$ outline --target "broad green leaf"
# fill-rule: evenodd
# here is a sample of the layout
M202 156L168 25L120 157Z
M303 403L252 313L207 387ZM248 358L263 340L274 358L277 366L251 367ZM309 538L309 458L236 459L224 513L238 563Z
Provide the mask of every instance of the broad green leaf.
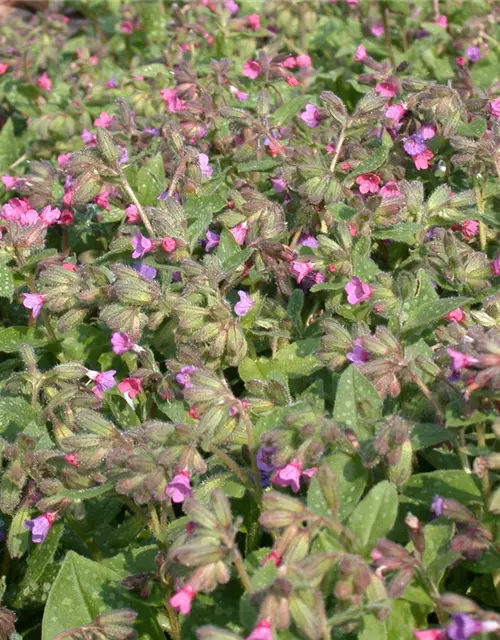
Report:
M82 501L98 497L112 490L115 484L115 481L109 481L103 484L86 489L63 489L57 492L57 496L67 497L76 500Z
M376 390L371 383L363 376L355 365L351 365L342 373L339 379L336 394L333 414L333 418L350 426L359 438L365 438L367 434L366 428L363 423L364 419L372 419L381 416L382 402Z
M219 258L223 266L227 262L232 258L234 258L240 254L242 250L234 238L230 231L223 229L220 237L220 241L217 247L216 252L217 257Z
M275 126L282 126L289 123L291 119L299 114L300 110L304 107L306 103L313 99L309 96L299 96L286 101L281 107L280 107L274 111L270 118Z
M362 621L363 625L358 637L361 640L389 640L387 628L385 622L379 621L374 615L371 614L363 616Z
M413 475L404 488L403 494L412 502L424 504L428 511L435 495L439 495L445 498L452 498L461 502L465 505L471 502L476 502L481 501L481 493L478 482L475 477L461 470L441 470Z
M319 340L314 338L295 342L279 350L273 359L262 358L252 359L248 357L244 358L239 367L239 374L243 381L246 382L251 379L268 379L274 374L279 374L293 378L311 375L315 371L323 367L323 365L314 354L316 353L319 347Z
M301 320L301 313L304 306L304 301L305 297L303 291L300 289L294 289L289 299L287 309L287 313L289 318L293 321L296 326L300 328L302 323Z
M36 412L26 400L19 396L4 394L0 394L0 433L2 437L10 441L14 440L20 432L24 431L27 424L36 419Z
M138 197L142 205L151 206L158 204L158 197L165 187L165 174L163 165L163 161L161 153L156 153L139 171L137 181L137 191Z
M35 347L41 346L47 343L47 338L42 330L20 326L13 326L5 328L0 328L0 351L6 353L13 353L17 352L22 344L26 344Z
M0 266L0 298L6 298L11 302L14 292L15 288L13 276L12 271L5 263Z
M481 137L485 132L487 128L487 123L485 119L477 117L472 119L469 123L460 122L457 128L456 134L460 136L471 137Z
M30 532L25 525L26 520L30 519L30 511L28 505L21 505L11 522L7 538L7 546L9 553L12 558L20 558L28 550L30 543Z
M387 239L411 245L416 243L416 234L422 229L420 224L408 222L409 223L402 223L393 227L388 227L383 229L379 229L372 232L372 237L382 239Z
M406 321L403 326L403 330L405 333L416 329L426 327L442 319L444 315L456 308L471 302L471 298L461 297L454 297L452 298L442 298L424 306L418 308L408 314Z
M261 171L266 171L274 168L278 163L272 158L267 158L263 160L254 160L247 162L241 163L236 165L238 172Z
M139 616L135 626L140 640L159 640L164 638L156 620L155 609L140 601L119 584L124 575L79 555L73 551L69 551L53 584L45 607L42 624L42 640L52 640L60 632L89 623L98 615L115 608L131 608L138 612Z
M8 119L0 131L0 171L5 174L9 168L17 159L19 154L17 140L14 133L14 129L12 119Z
M423 556L423 562L426 569L426 573L435 585L439 585L440 581L444 574L445 570L459 558L460 554L450 549L450 543L455 531L455 526L452 522L445 518L439 518L427 524L424 528L425 544L425 550Z
M340 520L345 520L353 511L362 495L366 485L368 477L368 472L364 467L359 457L352 457L341 452L337 452L325 459L325 463L329 465L335 473L337 478L339 499L339 516ZM320 488L317 476L312 478L308 492L307 501L308 507L320 515L328 515L329 512Z
M382 481L373 487L367 495L357 506L348 520L348 526L356 538L361 552L366 554L370 551L378 540L387 536L395 524L398 510L398 494L395 486L387 481Z
M412 447L414 451L431 447L454 438L453 437L453 433L448 430L433 424L415 424L411 430L411 437Z
M187 198L184 204L184 210L189 223L189 236L190 248L193 249L199 240L205 233L213 219L213 215L222 209L226 206L226 199L219 195L212 195L210 196L192 196Z
M365 173L374 172L384 164L387 160L392 144L385 143L387 144L383 144L377 149L365 160L358 165L346 178L345 183L349 183L357 177Z

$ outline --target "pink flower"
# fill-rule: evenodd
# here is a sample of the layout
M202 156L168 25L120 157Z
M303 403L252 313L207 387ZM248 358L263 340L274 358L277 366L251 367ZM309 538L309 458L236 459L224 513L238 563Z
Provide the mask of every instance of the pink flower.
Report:
M460 229L462 234L465 239L470 239L478 234L479 228L479 222L476 220L467 220L462 223Z
M190 474L188 470L183 470L175 475L165 489L165 495L171 499L173 503L179 504L184 502L185 498L191 498L193 494L190 482Z
M203 175L209 178L211 177L213 173L213 169L209 166L209 160L208 155L203 153L199 153L198 159L199 163L199 167L201 171L202 175Z
M131 240L131 244L134 250L132 254L132 258L136 259L141 258L147 253L151 251L154 247L153 243L150 239L146 237L139 231L135 235Z
M70 465L75 467L79 467L81 463L78 459L78 453L69 453L64 456L66 462Z
M125 215L127 218L127 222L130 223L134 223L140 221L140 216L137 209L136 205L132 204L125 209Z
M237 316L241 317L246 315L253 307L256 303L252 299L249 294L242 290L237 292L240 299L234 306L234 310Z
M25 528L31 530L32 542L38 544L44 542L56 518L57 513L45 513L32 520L25 521Z
M77 271L77 267L75 264L69 263L63 263L62 266L65 270L72 272L76 272Z
M163 250L168 253L169 253L173 252L176 248L177 247L177 243L175 239L171 237L164 237L161 244Z
M286 81L288 85L294 87L299 85L299 83L297 79L294 76L290 75L286 77Z
M112 123L114 119L114 116L110 115L109 113L104 111L105 112L101 112L99 116L95 119L94 124L96 127L105 128L109 128Z
M251 79L256 79L260 75L261 69L261 65L256 61L251 60L244 63L243 68L243 75Z
M308 102L305 107L305 111L300 114L300 119L306 123L309 128L315 128L320 124L321 120L320 113L316 106Z
M248 16L247 17L247 23L251 30L256 31L260 28L260 15L258 14L252 14Z
M398 186L395 181L389 181L380 189L379 193L382 198L394 197L395 196L400 195L400 191Z
M450 322L456 322L460 323L464 321L466 317L464 312L460 307L451 311L447 314L444 317L444 319Z
M285 68L289 69L293 69L297 66L297 62L295 57L292 56L287 58L281 63Z
M399 104L394 104L389 106L384 114L387 118L392 120L394 125L398 125L401 120L407 112L406 104L403 103Z
M359 45L356 50L354 56L354 60L358 62L363 62L368 56L367 51L364 45Z
M81 137L84 143L94 147L97 146L97 141L96 136L86 129L82 129Z
M466 368L473 364L475 364L479 361L477 359L452 348L448 348L447 351L448 355L452 358L452 364L451 366L453 371L458 371L464 368Z
M239 12L239 7L237 3L233 0L225 0L223 7L232 15L233 15Z
M446 640L447 635L445 629L428 629L426 630L421 630L413 631L413 635L415 636L416 640Z
M128 377L130 378L124 378L118 385L118 390L123 393L127 401L135 398L138 394L142 392L142 383L140 379L136 378Z
M37 86L40 88L49 92L51 92L52 88L52 83L46 71L38 78L37 82Z
M111 337L112 351L117 355L121 355L126 352L133 350L135 345L130 338L127 333L123 332L114 332Z
M3 206L1 210L1 217L6 220L12 220L20 222L23 215L27 214L27 212L31 210L31 206L26 200L18 198L12 198L5 204Z
M367 173L361 175L357 177L355 181L359 186L359 190L361 194L377 193L379 190L379 186L381 182L380 177L375 174L371 173Z
M357 305L371 298L374 288L369 285L356 276L355 276L345 285L344 289L347 295L348 304Z
M178 97L175 88L171 88L159 91L169 112L174 113L184 109L185 105L183 101Z
M11 176L7 175L3 175L1 179L4 185L7 190L11 190L15 188L18 178Z
M418 132L418 136L419 134L423 139L424 140L428 140L433 138L436 134L436 128L434 125L430 124L425 124L423 125L422 125Z
M491 267L493 275L497 276L500 275L500 253L491 263Z
M397 95L397 87L395 83L390 81L384 81L386 82L377 83L375 87L375 91L381 96L387 98L391 98Z
M8 64L4 63L0 63L0 75L2 75L6 73L9 67L8 68Z
M314 263L309 261L305 262L293 261L291 267L291 271L296 277L298 285L300 284L305 277L312 271L314 267Z
M248 231L248 222L245 221L228 230L230 231L238 245L243 245L245 241L246 235Z
M370 30L373 36L377 37L377 38L382 36L383 34L384 36L385 30L383 24L379 23L375 24L376 25L371 26Z
M45 302L45 295L38 293L23 293L24 299L22 303L24 307L31 310L33 318L37 318L40 313Z
M496 98L490 102L487 106L487 109L491 115L495 118L500 118L500 98Z
M234 95L239 102L246 101L248 98L249 94L243 91L239 90L237 90Z
M319 468L319 467L315 466L310 468L306 469L302 472L302 477L305 479L307 483L309 483L311 479L315 476Z
M57 163L60 168L67 164L71 159L72 155L72 153L67 153L65 154L59 154L57 158Z
M63 209L62 213L61 211L61 216L58 223L69 226L73 224L75 217L73 213L70 209Z
M170 606L180 613L184 615L188 615L191 610L192 603L196 596L196 592L192 586L188 585L183 588L177 591L175 595L170 598L169 602Z
M312 61L310 56L306 54L303 54L299 55L295 58L297 66L300 68L307 68L312 66Z
M283 560L282 556L281 556L275 549L268 554L264 557L260 564L260 566L265 566L268 562L272 562L276 566L280 566Z
M49 204L42 209L40 217L44 223L48 226L53 224L60 219L61 213L58 208L52 208Z
M129 35L133 33L133 26L132 21L128 20L127 20L120 23L120 29L124 35Z
M435 18L434 23L437 25L442 27L446 29L448 26L448 20L446 16L444 15L440 15Z
M246 640L273 640L273 636L272 627L271 621L267 619L262 619L264 620L259 621L252 631L249 636L246 637Z
M429 161L435 156L429 149L425 149L425 150L419 153L413 157L414 165L417 170L428 169L429 167Z
M286 465L278 469L274 474L272 478L273 485L274 484L281 487L290 487L296 494L300 489L300 479L302 471L302 463L298 460L293 460Z
M87 377L92 380L95 384L98 391L102 392L115 386L116 382L114 378L117 370L110 370L102 372L99 372L91 370L87 370Z

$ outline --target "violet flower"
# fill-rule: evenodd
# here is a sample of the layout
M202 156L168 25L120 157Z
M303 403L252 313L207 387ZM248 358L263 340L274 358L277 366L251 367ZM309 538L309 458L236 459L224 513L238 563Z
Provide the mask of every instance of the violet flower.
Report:
M131 240L131 244L134 250L131 257L135 259L142 258L144 255L152 250L154 246L152 241L148 238L144 236L139 230Z
M415 134L406 139L403 146L407 154L411 156L415 156L421 153L426 149L423 137L418 134Z
M310 128L315 128L320 124L321 120L320 113L318 109L314 104L309 103L305 105L305 110L300 115L300 119Z
M374 288L369 285L356 276L354 276L345 286L344 288L347 295L348 304L357 305L371 298Z
M144 263L141 260L135 267L138 273L144 278L149 281L153 281L157 274L157 269Z
M110 370L102 372L99 372L91 370L87 370L87 377L94 382L97 389L101 393L115 386L116 384L114 377L116 373L116 370Z
M182 367L180 371L176 376L176 381L182 386L186 389L192 388L193 386L190 376L190 374L195 372L198 368L192 365L191 365L187 365Z
M190 474L188 470L183 470L175 475L165 489L165 495L171 499L173 503L180 504L187 498L191 498L193 494L190 482Z
M38 293L23 293L24 299L22 303L24 307L31 310L33 318L37 318L41 311L45 302L45 295Z
M44 542L56 518L56 513L52 513L45 513L31 520L26 520L24 524L26 529L31 531L32 542L38 544Z
M111 339L112 351L117 355L122 355L127 352L133 350L135 345L126 332L113 332Z
M255 305L255 301L251 298L249 294L242 290L240 290L237 292L240 299L234 306L234 310L237 316L241 317L246 315L253 307Z
M209 178L211 177L213 173L213 169L209 166L209 159L207 155L203 153L199 153L198 159L199 161L199 167L201 171L202 175L203 175Z
M363 346L361 338L357 338L354 342L352 351L347 353L346 356L347 360L348 360L354 364L359 365L363 364L365 362L369 361L370 357L369 353Z
M220 241L220 235L210 230L206 232L205 239L204 247L207 252L211 250L212 249L217 247Z
M262 488L270 487L270 481L272 473L276 470L276 466L272 463L272 458L277 449L272 446L261 446L258 450L256 456L256 463L260 473L260 480Z
M290 487L295 494L300 490L300 479L303 466L301 461L297 460L293 460L286 465L278 469L273 476L272 480L273 484L282 487Z

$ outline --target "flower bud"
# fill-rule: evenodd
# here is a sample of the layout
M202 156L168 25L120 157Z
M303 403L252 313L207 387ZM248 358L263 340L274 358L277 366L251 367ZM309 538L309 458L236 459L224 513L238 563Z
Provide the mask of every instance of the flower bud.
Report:
M87 409L83 409L76 414L75 421L76 425L82 429L91 433L108 438L113 438L117 436L118 432L115 426L111 422L107 420L98 412Z
M411 440L407 440L401 444L399 461L395 464L391 464L389 467L389 479L399 488L403 487L411 477L412 471L412 461L413 453Z
M98 144L101 151L103 155L107 161L112 167L115 166L118 158L118 151L113 139L110 133L105 129L98 126L96 134Z

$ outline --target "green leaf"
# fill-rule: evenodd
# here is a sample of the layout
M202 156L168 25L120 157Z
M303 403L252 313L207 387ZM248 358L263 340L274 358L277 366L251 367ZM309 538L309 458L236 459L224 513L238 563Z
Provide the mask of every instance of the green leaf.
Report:
M11 522L7 538L7 546L9 553L12 558L20 558L28 550L30 543L30 531L26 528L25 523L30 517L30 511L27 505L21 505Z
M406 222L408 223L402 223L396 226L376 230L372 232L372 237L382 239L387 239L411 245L416 243L416 235L421 229L421 225L416 223Z
M471 298L461 297L454 297L452 298L444 298L436 300L431 303L417 307L409 313L403 326L403 332L408 332L419 328L426 327L442 319L444 315L456 308L471 302Z
M2 173L6 172L9 168L17 159L19 154L17 142L14 131L13 120L9 118L0 131L0 170Z
M188 197L184 205L184 210L189 223L189 240L191 251L195 248L199 240L203 235L212 221L213 215L222 209L226 206L226 199L219 195L212 195L210 196L196 196Z
M381 415L382 407L382 402L376 390L370 382L361 373L355 365L351 365L343 372L339 378L335 400L333 415L334 419L344 423L353 429L358 438L364 439L368 434L363 422L364 419L372 419L377 418Z
M357 177L365 173L374 172L386 162L392 145L387 143L383 144L366 159L357 166L346 178L344 182L348 184Z
M425 548L423 556L423 562L426 569L426 575L431 579L434 584L438 585L444 574L445 570L459 558L460 554L450 549L450 543L455 531L455 527L453 523L445 518L439 518L424 526Z
M66 497L80 501L91 499L102 495L108 492L114 488L115 482L113 481L109 481L104 484L86 489L63 489L57 492L57 496Z
M270 116L270 119L275 126L282 126L289 123L292 118L298 115L299 111L304 107L306 103L313 99L309 96L298 96L287 101Z
M216 252L217 257L221 260L222 265L224 266L226 262L240 254L242 250L236 241L231 233L227 230L223 229L220 237L220 241L217 247Z
M472 475L460 470L441 470L413 475L404 488L403 494L413 502L424 504L430 512L430 506L435 495L439 495L445 498L452 498L461 502L465 505L474 501L481 501L481 493L478 482Z
M12 301L13 296L15 288L14 281L11 269L5 264L1 264L0 267L0 298L6 298L10 301Z
M35 420L36 416L36 412L23 397L5 394L0 394L0 433L2 437L10 441L14 441L18 434L23 431L28 423Z
M481 137L485 132L487 128L487 123L485 119L477 117L479 118L474 118L468 123L460 122L457 128L456 134L461 136L470 137Z
M387 536L395 524L398 510L398 496L396 488L393 484L387 481L382 481L373 487L368 494L358 505L348 520L348 525L358 543L360 551L365 554L369 552L378 540Z
M412 427L411 434L411 439L413 451L417 451L425 448L434 446L443 442L453 439L453 434L448 430L433 424L417 424Z
M141 640L163 640L164 636L157 623L154 609L141 602L122 587L120 583L124 575L81 556L73 551L69 551L53 584L45 607L42 624L42 640L52 640L59 632L87 624L100 614L118 608L133 608L139 615L135 627Z
M266 171L272 169L277 166L278 163L272 158L267 158L263 160L255 160L238 164L236 166L238 172L261 171Z
M359 640L389 640L387 629L385 622L379 621L374 615L370 614L362 617L363 627L359 634Z
M323 367L323 365L314 354L318 351L319 345L319 340L315 338L304 340L300 340L284 347L278 351L273 359L261 358L254 360L248 357L244 358L239 367L239 374L243 381L246 382L251 379L269 379L274 374L280 374L293 378L311 375L315 371Z
M336 475L338 485L339 503L339 518L343 521L352 513L363 493L368 479L368 472L364 467L359 457L353 457L341 452L337 452L325 459L324 462L330 466ZM329 511L320 488L317 476L312 478L308 492L307 501L308 507L316 513L324 516L329 514Z
M165 176L162 157L161 153L157 153L154 157L149 160L139 171L137 181L137 191L138 197L142 205L149 206L158 205L158 195L165 189Z
M6 353L14 353L18 351L21 344L26 344L35 347L41 346L47 343L47 338L42 330L20 326L14 326L6 328L0 328L0 351Z
M295 326L299 328L302 326L301 313L304 306L304 302L305 298L303 291L300 289L294 289L290 297L288 302L287 313L289 318L294 322Z

